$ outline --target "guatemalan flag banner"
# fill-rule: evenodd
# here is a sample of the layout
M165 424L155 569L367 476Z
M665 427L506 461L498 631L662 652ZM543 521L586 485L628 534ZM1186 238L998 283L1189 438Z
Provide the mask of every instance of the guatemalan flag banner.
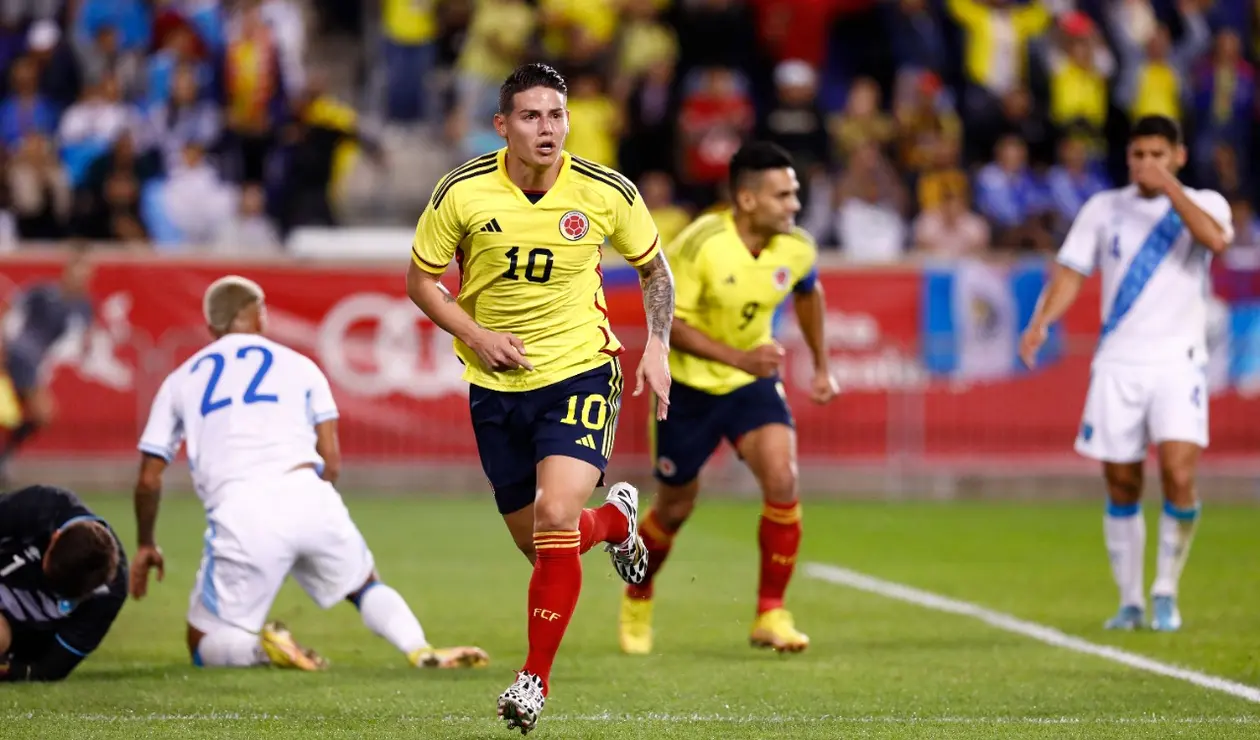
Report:
M1010 265L968 260L925 266L921 317L922 359L925 369L933 375L961 381L980 381L1001 379L1025 371L1018 357L1019 336L1030 320L1048 274L1048 264L1043 260L1029 260ZM1061 355L1062 339L1061 330L1055 326L1038 359L1039 365L1053 362Z

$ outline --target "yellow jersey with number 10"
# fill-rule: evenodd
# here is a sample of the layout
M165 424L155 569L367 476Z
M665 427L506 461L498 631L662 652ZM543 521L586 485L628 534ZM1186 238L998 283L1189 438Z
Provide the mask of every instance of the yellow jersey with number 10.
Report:
M740 238L729 210L699 217L673 240L666 252L673 272L676 289L676 317L721 343L746 351L771 341L775 311L798 285L811 286L816 278L816 244L802 228L772 238L758 255L754 255ZM672 380L708 393L725 394L754 381L755 377L734 367L672 349L670 357Z
M471 384L500 391L524 391L545 387L605 364L624 350L609 323L600 264L602 247L606 240L633 266L645 265L659 254L659 238L654 222L633 184L617 172L562 152L561 168L553 186L534 202L508 178L504 163L505 149L466 162L441 179L418 222L411 255L421 270L442 275L454 258L461 274L457 302L479 325L496 332L516 334L524 343L527 357L535 370L489 371L471 349L456 339L455 351L465 365L464 379Z

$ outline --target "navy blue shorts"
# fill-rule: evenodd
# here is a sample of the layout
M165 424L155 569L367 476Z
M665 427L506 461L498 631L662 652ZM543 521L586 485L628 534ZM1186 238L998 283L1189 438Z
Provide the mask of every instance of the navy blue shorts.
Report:
M670 405L667 420L655 422L655 477L663 483L679 486L692 482L724 438L734 445L744 434L773 423L794 426L794 421L786 400L782 382L777 378L762 378L723 395L715 395L675 382L670 389Z
M36 388L39 383L39 362L33 360L18 352L7 349L4 360L5 364L4 368L11 381L14 388L18 395L24 397Z
M532 504L536 496L536 465L546 457L560 455L584 460L602 471L599 486L604 484L602 475L612 454L623 382L619 361L614 359L607 364L545 387L529 391L505 392L472 385L469 391L470 412L482 467L492 487L500 514L509 514Z

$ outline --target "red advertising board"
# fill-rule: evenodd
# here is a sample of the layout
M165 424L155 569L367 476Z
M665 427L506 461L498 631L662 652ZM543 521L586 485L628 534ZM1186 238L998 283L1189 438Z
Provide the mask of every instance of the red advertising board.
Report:
M215 278L230 272L258 280L267 292L271 336L311 356L327 373L342 411L342 444L348 458L361 460L475 462L476 452L467 414L466 389L448 337L427 321L405 296L403 265L255 263L119 257L100 261L91 288L98 315L77 356L69 351L53 363L53 386L60 410L57 422L31 448L55 455L131 455L153 393L166 373L208 341L201 315L201 293ZM927 377L918 356L922 280L916 268L824 270L832 364L844 392L831 406L817 407L808 402L809 356L797 333L788 330L783 341L789 350L786 382L799 427L803 459L878 461L891 455L932 458L1015 460L1030 455L1070 455L1088 377L1088 353L1071 354L1039 372L963 387ZM643 315L637 282L610 271L607 297L614 328L629 350L623 361L632 373L644 341ZM1231 455L1256 449L1252 403L1228 393L1213 400L1213 447ZM626 394L616 457L641 460L647 453L646 400ZM0 264L0 291L58 275L56 260L28 259ZM1066 321L1068 332L1087 337L1097 331L1097 287L1092 281Z

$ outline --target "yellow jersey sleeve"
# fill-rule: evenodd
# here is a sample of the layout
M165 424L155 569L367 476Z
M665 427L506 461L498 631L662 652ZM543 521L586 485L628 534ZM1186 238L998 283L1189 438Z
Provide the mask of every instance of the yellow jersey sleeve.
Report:
M632 191L633 197L628 199L620 197L611 198L615 205L614 228L610 236L610 240L617 251L635 268L652 261L660 251L660 237L654 221L642 198L636 191Z
M704 287L702 263L703 255L703 242L694 238L685 240L668 250L668 255L675 286L675 315L684 321L693 320L700 310Z
M428 273L440 275L445 272L466 232L456 199L450 191L452 176L448 177L438 184L433 196L418 221L412 247L412 256L417 266Z

